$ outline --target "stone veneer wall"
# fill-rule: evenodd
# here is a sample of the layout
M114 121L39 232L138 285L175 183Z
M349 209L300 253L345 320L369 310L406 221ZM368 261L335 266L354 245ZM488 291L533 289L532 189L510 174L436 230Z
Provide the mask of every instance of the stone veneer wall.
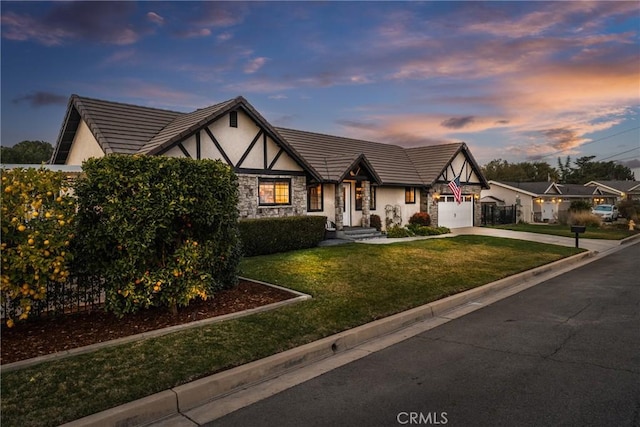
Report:
M447 184L436 184L432 189L421 189L421 201L420 212L428 212L431 217L433 227L438 225L438 201L433 199L433 194L448 195L453 195ZM480 226L482 212L479 197L481 190L481 185L462 185L461 187L463 195L478 195L478 199L474 197L474 226Z
M273 175L250 175L238 174L239 198L238 208L240 218L255 218L278 217L305 215L307 212L307 203L306 180L305 176ZM291 179L291 205L275 206L259 206L258 189L258 180L260 177L267 178L282 178Z

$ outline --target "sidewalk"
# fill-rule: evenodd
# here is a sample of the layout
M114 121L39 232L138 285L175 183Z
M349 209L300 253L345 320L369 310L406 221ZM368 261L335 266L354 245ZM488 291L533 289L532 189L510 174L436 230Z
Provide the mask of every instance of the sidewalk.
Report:
M579 246L590 250L583 253L424 305L266 358L203 378L69 423L66 427L93 426L114 426L118 425L166 427L171 426L199 426L340 366L413 336L425 330L431 329L521 291L622 249L622 243L634 244L640 242L640 234L624 241L581 239ZM574 239L533 233L526 233L473 227L458 229L449 235L425 237L436 238L473 234L529 240L566 246L574 246ZM372 244L386 244L405 239L371 239L359 243Z

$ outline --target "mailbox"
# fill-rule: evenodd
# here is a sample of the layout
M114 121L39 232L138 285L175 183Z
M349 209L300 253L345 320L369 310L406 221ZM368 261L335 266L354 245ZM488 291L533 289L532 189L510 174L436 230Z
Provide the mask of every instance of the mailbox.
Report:
M579 246L579 234L584 233L586 230L586 226L574 225L572 226L571 227L571 232L575 233L575 247L578 248Z
M574 225L575 226L571 226L571 232L576 233L584 233L586 230L586 226Z

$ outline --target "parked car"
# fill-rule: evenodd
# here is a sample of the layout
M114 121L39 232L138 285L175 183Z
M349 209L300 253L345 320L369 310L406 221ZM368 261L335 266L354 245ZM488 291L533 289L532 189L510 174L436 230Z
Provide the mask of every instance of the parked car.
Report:
M604 221L614 221L618 219L619 213L618 209L615 205L605 204L601 204L603 205L598 205L593 208L591 212L592 214L600 216Z

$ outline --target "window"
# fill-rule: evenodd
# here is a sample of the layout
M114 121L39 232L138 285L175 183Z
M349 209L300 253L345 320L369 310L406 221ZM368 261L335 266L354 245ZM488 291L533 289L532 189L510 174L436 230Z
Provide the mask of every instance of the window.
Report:
M317 184L319 185L313 186L308 188L307 201L307 210L310 212L314 212L323 211L323 188L322 184Z
M231 111L229 115L229 126L237 128L238 126L238 122L237 111Z
M405 187L405 203L408 204L414 204L416 203L416 199L415 188L413 187Z
M356 211L361 211L363 207L363 190L364 190L362 182L357 182L355 188L355 207Z
M259 178L259 205L267 206L272 205L290 205L291 183L291 179L275 179Z
M357 182L355 189L355 208L358 212L362 210L363 196L363 190L364 190L362 182ZM376 210L376 188L370 185L370 210Z

